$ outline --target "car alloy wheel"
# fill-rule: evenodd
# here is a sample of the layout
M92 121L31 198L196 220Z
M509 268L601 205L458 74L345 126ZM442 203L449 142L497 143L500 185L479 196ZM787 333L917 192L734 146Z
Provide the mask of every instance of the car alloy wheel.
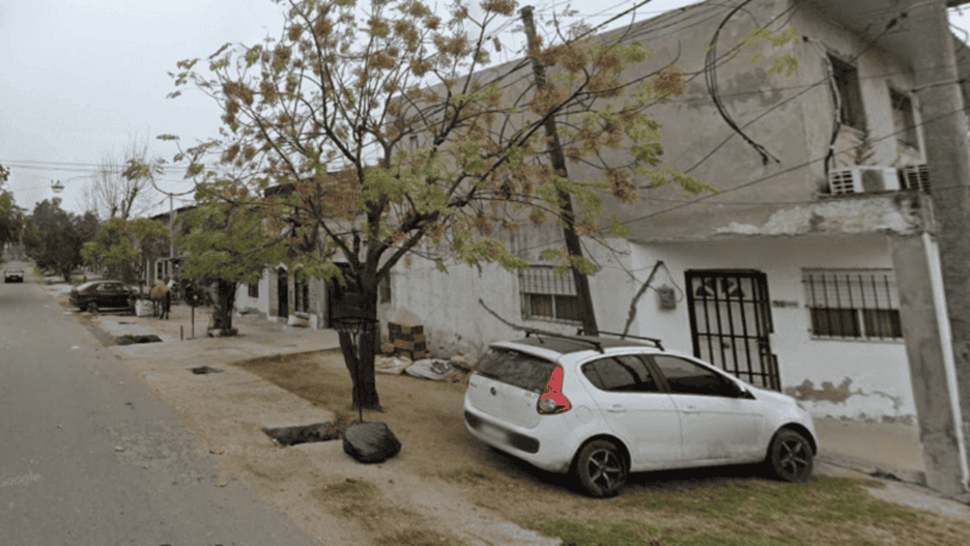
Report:
M776 434L770 446L767 462L772 473L781 480L791 482L804 482L812 475L814 456L811 445L804 436L792 430L783 429Z
M625 483L627 476L627 467L620 451L612 442L605 440L595 440L583 446L578 455L575 465L575 476L582 488L591 496L600 498L615 496Z
M98 307L97 303L93 302L89 302L91 303L88 303L87 308L88 312L93 314L98 312Z

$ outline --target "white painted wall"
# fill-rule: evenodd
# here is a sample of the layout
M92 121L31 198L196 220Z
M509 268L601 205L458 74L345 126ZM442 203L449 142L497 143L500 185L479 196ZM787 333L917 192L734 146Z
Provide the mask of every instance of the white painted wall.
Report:
M263 273L258 282L258 298L252 298L248 296L248 285L245 283L240 283L237 289L235 304L236 311L240 311L249 308L255 308L262 314L260 316L267 317L269 308L269 280L268 269L264 269Z
M770 339L772 351L778 358L782 389L793 395L795 388L812 386L810 394L799 402L815 416L867 420L894 420L908 422L916 417L904 341L864 341L812 340L810 332L810 318L801 278L801 268L893 268L885 235L875 235L789 239L784 238L678 244L633 245L632 264L644 279L657 260L663 260L670 275L662 267L653 285L667 283L677 288L677 309L670 311L660 311L653 291L639 302L637 326L640 335L663 338L666 347L687 352L693 351L685 289L685 271L689 269L755 269L767 274L770 300L798 301L798 308L771 307L774 329Z
M482 265L481 271L464 264L452 264L447 273L441 273L433 263L416 258L411 267L399 266L392 278L392 302L382 317L382 329L387 336L386 321L400 320L424 324L428 337L429 350L440 356L450 356L459 350L477 358L491 342L519 338L524 336L490 314L478 303L480 297L490 309L515 325L575 334L579 325L574 323L540 320L522 320L518 275L495 263ZM629 254L626 241L611 241L611 246L620 251L616 255L595 242L584 241L588 256L602 268L589 281L599 328L604 331L622 331L627 315L632 292L636 289L630 276L623 268L629 269ZM509 245L531 263L554 265L554 262L539 262L538 255L546 248L563 246L562 240L555 239L558 228L551 223L529 236L518 234ZM536 243L550 233L552 242L544 244Z

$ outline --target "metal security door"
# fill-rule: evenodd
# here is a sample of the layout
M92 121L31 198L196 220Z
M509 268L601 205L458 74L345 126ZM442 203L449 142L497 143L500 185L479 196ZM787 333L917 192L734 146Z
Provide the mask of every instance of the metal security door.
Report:
M691 270L686 272L686 283L688 287L688 306L694 355L753 385L780 391L780 381L776 355L771 353L769 335L773 330L766 275L758 271L744 270Z

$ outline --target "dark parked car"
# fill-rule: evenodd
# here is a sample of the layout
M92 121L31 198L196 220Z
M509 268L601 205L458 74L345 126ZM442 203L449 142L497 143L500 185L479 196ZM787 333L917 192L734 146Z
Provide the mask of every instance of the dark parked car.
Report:
M13 282L23 282L24 278L24 270L21 268L16 266L12 266L5 269L4 274L4 283Z
M120 309L133 310L132 296L138 291L119 281L93 281L78 286L70 291L70 304L82 310L87 310L93 312L103 309Z

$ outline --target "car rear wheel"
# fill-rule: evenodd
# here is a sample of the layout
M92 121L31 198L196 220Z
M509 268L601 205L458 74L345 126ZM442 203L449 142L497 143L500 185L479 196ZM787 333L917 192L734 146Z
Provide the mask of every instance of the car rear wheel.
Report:
M588 495L599 498L615 496L623 486L627 478L627 468L622 453L614 443L606 440L595 440L582 447L577 456L574 472L578 483Z
M783 429L778 432L773 439L769 449L766 465L773 475L779 479L789 482L804 482L812 475L814 454L810 443L802 434L788 429Z

